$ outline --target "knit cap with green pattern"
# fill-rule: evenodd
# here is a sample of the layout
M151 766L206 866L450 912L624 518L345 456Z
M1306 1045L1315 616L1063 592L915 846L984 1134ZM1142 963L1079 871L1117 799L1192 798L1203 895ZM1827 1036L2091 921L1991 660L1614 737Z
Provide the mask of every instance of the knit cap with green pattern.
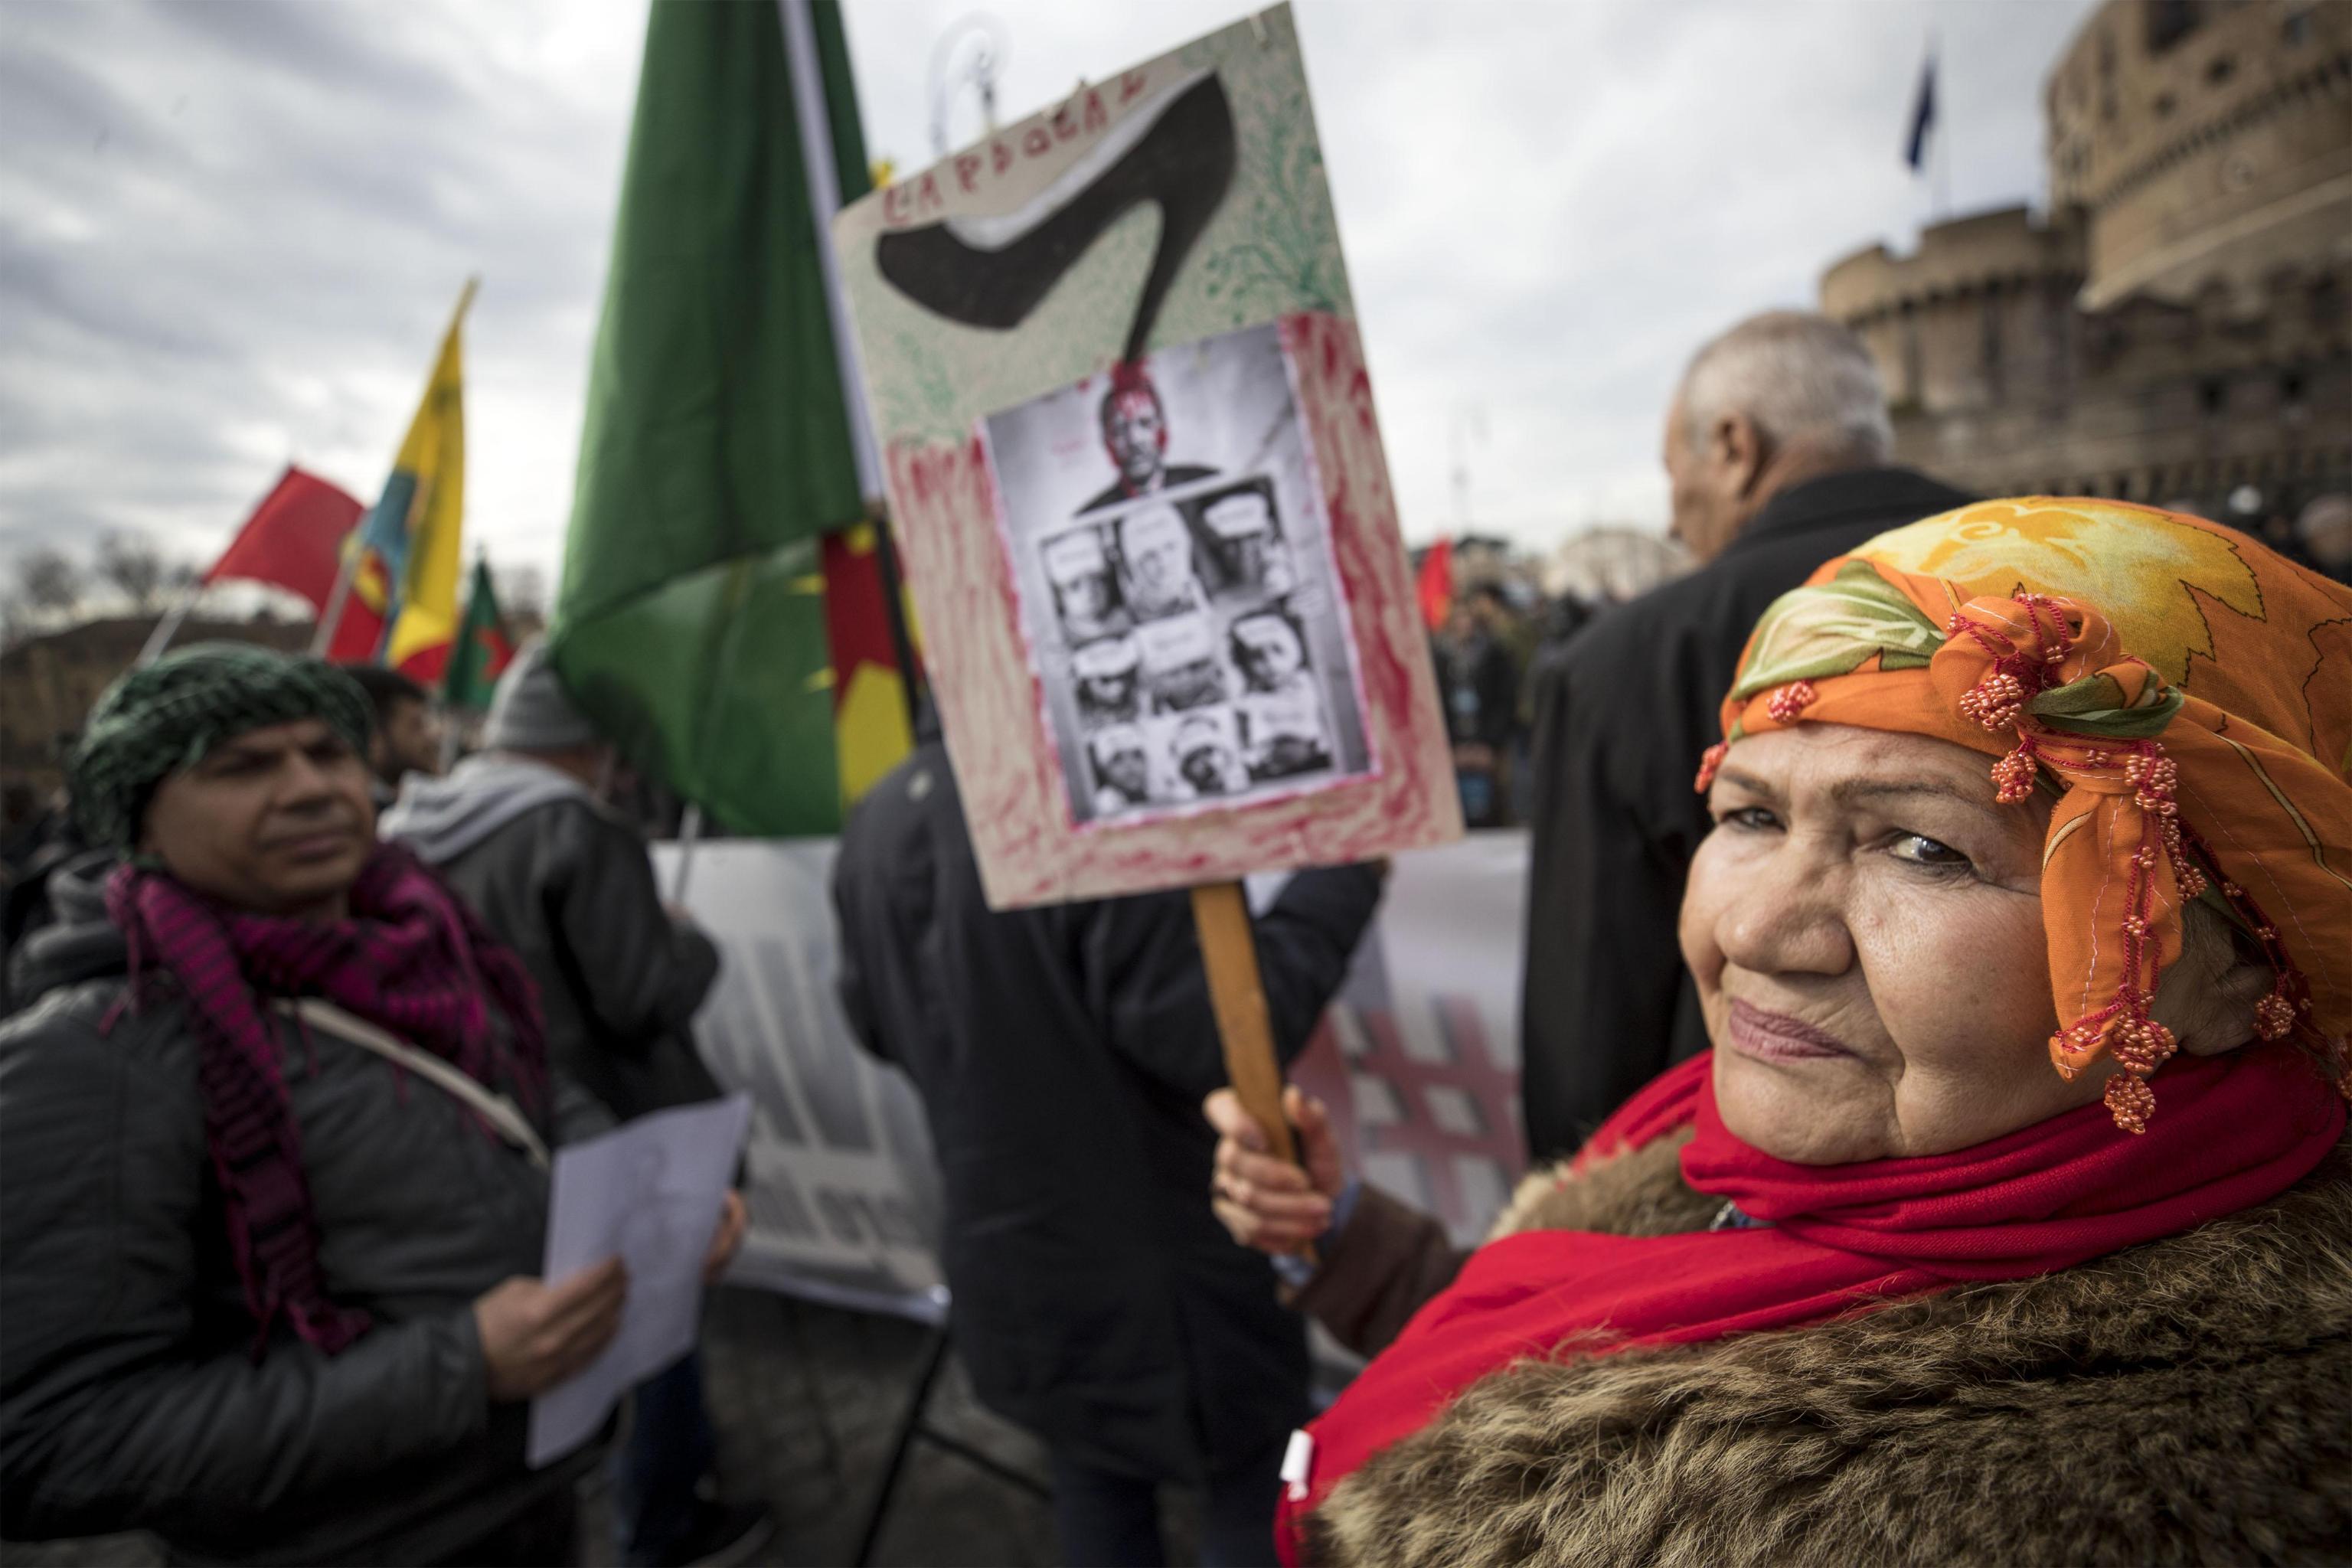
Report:
M359 684L330 663L243 644L199 643L176 650L121 676L98 699L67 772L75 815L93 843L128 850L135 846L145 807L154 787L171 774L196 764L218 743L258 728L310 719L321 720L359 751L366 751L373 712Z

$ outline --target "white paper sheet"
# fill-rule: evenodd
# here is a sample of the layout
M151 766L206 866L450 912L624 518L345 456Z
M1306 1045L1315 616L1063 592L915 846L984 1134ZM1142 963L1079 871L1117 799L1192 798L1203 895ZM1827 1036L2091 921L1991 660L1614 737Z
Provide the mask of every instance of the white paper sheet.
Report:
M609 1134L557 1151L552 1166L552 1193L542 1277L553 1283L619 1254L629 1271L629 1288L623 1325L611 1345L581 1373L532 1402L528 1447L528 1464L538 1468L574 1449L594 1434L625 1392L686 1353L696 1343L702 1291L701 1272L749 1122L751 1100L740 1092L720 1100L643 1116Z

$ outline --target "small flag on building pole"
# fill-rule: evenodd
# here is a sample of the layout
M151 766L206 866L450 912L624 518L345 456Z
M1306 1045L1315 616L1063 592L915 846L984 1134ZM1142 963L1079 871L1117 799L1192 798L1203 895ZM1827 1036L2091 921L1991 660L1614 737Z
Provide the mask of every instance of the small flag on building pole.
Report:
M1922 168L1926 158L1927 140L1936 118L1935 81L1936 63L1932 51L1925 64L1911 117L1906 157L1907 164L1916 172Z

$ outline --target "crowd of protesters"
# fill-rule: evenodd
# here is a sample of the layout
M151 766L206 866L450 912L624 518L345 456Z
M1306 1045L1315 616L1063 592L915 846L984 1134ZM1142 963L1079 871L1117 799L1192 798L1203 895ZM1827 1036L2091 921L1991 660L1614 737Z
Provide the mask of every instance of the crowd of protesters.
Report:
M941 1162L952 1336L981 1400L1044 1440L1065 1553L1083 1564L1163 1562L1160 1487L1204 1495L1203 1562L1508 1562L2326 1561L2352 1547L2351 1158L2343 1145L2352 989L2352 591L2252 540L2196 519L2090 502L1977 500L1892 463L1884 388L1852 334L1813 314L1770 312L1699 348L1661 416L1675 532L1695 569L1621 604L1480 580L1453 601L1433 650L1466 820L1531 830L1526 954L1521 1076L1530 1176L1478 1250L1347 1170L1322 1106L1291 1092L1301 1162L1283 1163L1228 1091L1190 903L1179 893L991 912L946 749L929 737L851 816L834 873L844 1006L862 1044L913 1081ZM68 767L69 808L13 881L0 1074L0 1536L152 1531L177 1562L541 1563L577 1561L581 1479L609 1465L617 1552L633 1564L745 1560L777 1521L722 1500L698 1355L653 1378L594 1444L542 1470L523 1462L527 1402L580 1372L617 1332L631 1287L619 1263L541 1279L552 1148L716 1091L689 1027L719 969L713 943L659 896L642 833L611 805L621 763L536 647L506 671L476 752L450 769L426 693L398 676L204 644L126 673L92 710ZM1255 922L1256 958L1278 1053L1298 1052L1378 910L1385 867L1297 874ZM1307 1320L1373 1361L1329 1411L1310 1410ZM2246 603L2263 608L2219 637L2181 605ZM704 1273L726 1268L745 1220L729 1194Z

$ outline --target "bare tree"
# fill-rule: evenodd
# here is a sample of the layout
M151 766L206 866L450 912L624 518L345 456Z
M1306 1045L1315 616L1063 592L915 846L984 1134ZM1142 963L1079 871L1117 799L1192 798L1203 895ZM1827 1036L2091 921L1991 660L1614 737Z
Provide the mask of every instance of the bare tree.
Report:
M102 535L95 551L94 564L100 577L125 595L138 614L151 614L156 607L169 577L169 569L161 551L147 535L136 531L118 531Z
M36 545L20 550L14 563L18 595L26 607L37 614L64 613L71 610L80 602L85 586L81 571L65 552L52 546Z

